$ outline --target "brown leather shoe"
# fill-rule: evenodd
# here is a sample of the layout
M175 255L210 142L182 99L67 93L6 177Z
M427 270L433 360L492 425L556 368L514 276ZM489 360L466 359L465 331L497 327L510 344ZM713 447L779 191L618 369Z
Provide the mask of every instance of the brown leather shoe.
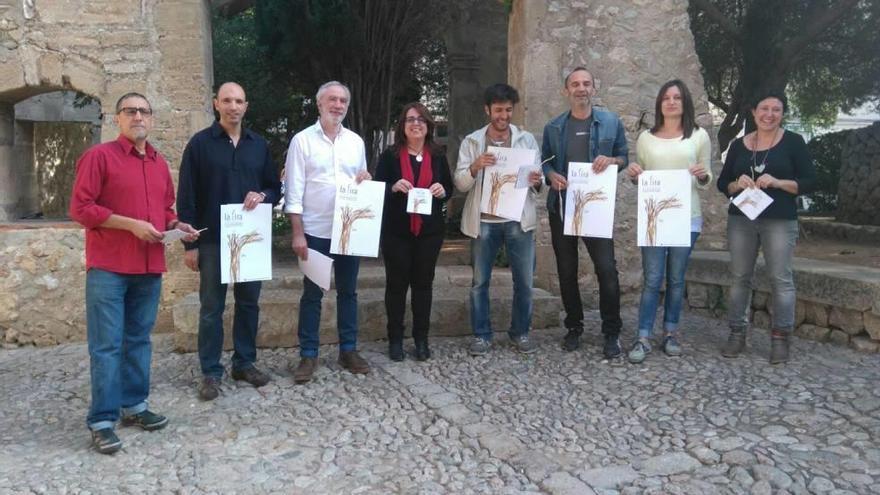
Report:
M341 351L339 357L339 364L344 368L355 374L366 374L370 372L370 367L366 360L361 357L357 351Z
M293 377L296 384L303 384L309 382L312 378L317 365L317 358L309 357L302 357L294 373Z
M242 380L247 382L257 388L261 387L267 384L271 379L269 375L261 371L252 365L251 367L238 370L233 370L231 373L231 377L235 380Z

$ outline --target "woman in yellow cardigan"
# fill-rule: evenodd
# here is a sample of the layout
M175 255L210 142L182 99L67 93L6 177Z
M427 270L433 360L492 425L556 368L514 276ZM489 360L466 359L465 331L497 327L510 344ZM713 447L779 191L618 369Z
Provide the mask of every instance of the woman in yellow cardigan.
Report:
M701 230L702 220L698 189L708 189L712 179L710 167L711 159L711 143L707 132L696 124L693 100L687 87L681 80L671 80L661 87L655 102L655 126L640 135L637 141L637 163L632 163L624 170L633 182L645 170L687 169L692 176L691 227L691 243L689 247L642 247L643 281L639 312L638 337L627 356L632 363L641 363L650 352L655 316L659 303L660 290L665 274L666 282L664 310L662 350L669 356L678 356L682 352L677 336L677 331L684 294L684 278L691 250Z

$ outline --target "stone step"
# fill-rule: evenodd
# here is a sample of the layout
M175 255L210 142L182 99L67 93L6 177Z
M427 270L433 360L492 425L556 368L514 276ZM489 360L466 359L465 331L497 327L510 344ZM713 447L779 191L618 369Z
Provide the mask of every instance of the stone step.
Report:
M471 265L470 238L456 237L454 238L446 238L443 243L437 263L438 266L459 265ZM296 257L290 248L290 240L289 235L278 239L273 239L273 259L276 264L281 265L285 265L296 264ZM379 258L362 258L361 263L362 268L366 265L382 265L382 257L380 252Z
M262 290L260 305L261 310L257 344L261 347L290 347L298 345L297 333L298 309L301 290L288 288L275 288ZM431 320L431 336L456 336L472 334L469 319L469 286L450 286L439 289L435 287ZM379 340L386 338L386 320L384 302L384 287L358 288L359 315L359 341ZM199 309L198 293L192 293L174 305L173 316L175 330L174 343L177 351L188 352L197 350L197 340ZM542 289L533 289L533 328L540 329L560 326L561 299ZM506 330L509 326L512 301L512 287L494 286L490 291L490 302L493 330ZM336 303L335 291L330 290L323 299L320 338L322 344L338 342L335 313ZM231 336L233 305L230 291L224 316L225 348L231 350ZM407 329L411 328L409 308L406 319Z
M449 287L471 287L472 271L471 266L452 265L436 266L434 283L435 291ZM297 264L288 264L277 266L273 269L273 280L263 282L263 290L280 289L303 290L303 276ZM362 265L359 270L358 279L358 289L385 288L385 270L383 265ZM512 279L509 268L503 268L495 267L492 274L492 286L512 287ZM331 280L331 289L335 287L335 280Z

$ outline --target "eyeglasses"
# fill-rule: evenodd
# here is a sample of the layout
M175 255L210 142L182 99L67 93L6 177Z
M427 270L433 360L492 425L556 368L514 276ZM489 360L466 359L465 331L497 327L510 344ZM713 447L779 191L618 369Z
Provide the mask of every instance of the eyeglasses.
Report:
M428 120L423 117L419 116L420 117L406 117L405 119L405 123L408 124L427 124Z
M139 111L142 116L148 117L152 115L152 111L150 108L138 107L123 107L116 113L121 113L125 115L130 117L134 117Z

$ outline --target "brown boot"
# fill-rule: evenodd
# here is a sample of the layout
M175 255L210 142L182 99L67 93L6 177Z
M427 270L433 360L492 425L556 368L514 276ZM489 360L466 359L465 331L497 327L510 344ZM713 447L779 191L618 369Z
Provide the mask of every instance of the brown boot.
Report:
M303 384L311 381L312 377L317 366L317 358L309 357L302 357L295 371L293 376L295 384Z
M790 336L788 332L775 329L771 331L771 347L769 360L770 364L779 364L786 363L789 359L790 342L789 340Z
M341 351L339 355L339 364L344 368L355 374L366 374L370 372L370 367L366 360L361 357L357 351Z
M729 358L734 358L739 356L746 346L746 329L731 329L727 341L721 350L722 356Z

